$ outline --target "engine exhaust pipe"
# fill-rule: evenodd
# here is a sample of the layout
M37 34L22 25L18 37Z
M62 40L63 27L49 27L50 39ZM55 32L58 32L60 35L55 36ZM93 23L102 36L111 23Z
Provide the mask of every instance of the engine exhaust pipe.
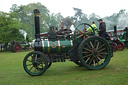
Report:
M124 40L128 40L128 27L125 27L126 35L126 39Z
M118 26L114 25L114 34L116 37L117 33L117 27Z
M35 36L37 40L40 39L40 19L39 21L40 11L37 9L34 10L34 15L35 27Z

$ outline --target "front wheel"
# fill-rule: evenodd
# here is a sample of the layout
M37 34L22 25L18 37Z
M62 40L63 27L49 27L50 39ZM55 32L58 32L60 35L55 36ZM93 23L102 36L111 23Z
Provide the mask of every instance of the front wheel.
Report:
M107 41L100 37L94 36L95 37L91 37L84 39L86 40L83 40L79 46L78 51L78 56L80 60L80 62L84 65L82 66L89 68L87 69L96 70L101 69L105 67L109 62L111 58L111 53L109 45L107 42Z
M38 51L34 51L29 53L25 56L25 57L23 61L23 65L24 69L29 75L36 76L43 74L47 69L48 67L48 62L46 56L42 53Z

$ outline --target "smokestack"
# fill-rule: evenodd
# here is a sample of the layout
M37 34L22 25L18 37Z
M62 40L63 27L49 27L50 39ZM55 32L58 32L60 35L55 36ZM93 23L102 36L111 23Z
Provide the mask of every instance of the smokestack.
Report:
M128 40L128 27L124 28L126 29L126 40Z
M35 9L34 12L35 18L34 16L35 22L35 36L37 38L35 39L40 38L40 19L39 21L40 11L37 9Z
M114 25L114 35L117 35L117 27L118 26Z

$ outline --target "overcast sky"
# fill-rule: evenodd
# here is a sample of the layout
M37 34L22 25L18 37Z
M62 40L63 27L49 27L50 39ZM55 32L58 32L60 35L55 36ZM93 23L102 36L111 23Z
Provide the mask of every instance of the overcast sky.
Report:
M69 16L73 16L74 14L73 7L79 8L82 9L83 13L88 14L88 15L92 13L96 13L96 14L101 16L102 17L109 16L113 14L114 13L120 12L118 11L121 9L126 9L127 12L128 10L128 0L0 0L0 11L9 12L12 5L13 4L17 4L18 6L21 5L26 5L30 3L34 3L39 2L46 6L50 11L52 13L58 13L60 12L64 17Z

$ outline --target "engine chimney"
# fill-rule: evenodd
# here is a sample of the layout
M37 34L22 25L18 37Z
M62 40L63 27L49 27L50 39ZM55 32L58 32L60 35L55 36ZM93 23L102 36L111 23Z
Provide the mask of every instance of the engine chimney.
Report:
M117 33L117 27L118 26L114 25L114 34L116 37Z
M35 35L36 39L40 39L40 19L39 21L40 11L37 9L35 9L34 12L35 18L34 16L35 22Z
M128 27L124 28L126 29L126 40L128 40Z

